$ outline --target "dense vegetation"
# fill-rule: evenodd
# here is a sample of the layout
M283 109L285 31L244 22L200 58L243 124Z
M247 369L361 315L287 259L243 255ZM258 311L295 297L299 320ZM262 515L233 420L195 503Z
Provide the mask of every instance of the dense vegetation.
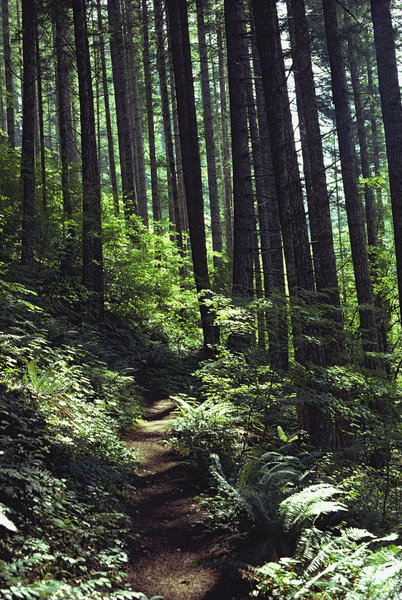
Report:
M87 600L145 598L131 583L128 564L142 531L132 531L130 516L136 492L137 449L124 441L142 417L141 382L174 398L178 407L169 431L171 446L190 465L199 489L198 500L210 516L201 525L218 533L222 544L216 564L239 572L250 581L250 597L316 600L397 600L402 592L400 464L402 253L402 112L398 79L400 7L388 0L338 2L334 0L227 0L213 3L206 0L2 0L2 38L0 59L0 597L6 600L39 598Z

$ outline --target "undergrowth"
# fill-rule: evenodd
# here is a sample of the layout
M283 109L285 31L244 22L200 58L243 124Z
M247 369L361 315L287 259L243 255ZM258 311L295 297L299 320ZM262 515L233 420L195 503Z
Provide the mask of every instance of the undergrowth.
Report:
M12 283L3 279L0 290L0 427L2 444L0 454L0 597L6 600L43 598L71 600L145 598L131 589L127 575L127 565L130 545L135 543L141 533L132 531L127 510L129 496L135 493L137 456L120 438L141 416L140 400L133 379L125 375L125 369L139 361L143 348L129 330L117 327L112 321L101 329L95 326L75 326L65 317L52 315L46 301L25 285Z
M171 440L174 448L181 453L204 483L199 498L210 514L209 527L221 531L224 539L241 539L240 558L246 561L245 570L256 582L253 597L286 600L398 600L402 591L402 560L398 520L400 516L400 453L396 428L384 430L383 423L374 423L367 408L374 396L388 395L396 407L400 404L399 390L395 382L375 382L365 375L351 370L329 370L323 375L298 366L285 375L272 372L259 350L237 353L222 349L214 359L204 362L196 374L197 382L192 391L194 398L178 397L177 419L171 424ZM298 429L297 410L301 402L313 402L328 406L330 399L337 413L346 415L352 424L360 425L351 447L341 455L312 449L304 432ZM381 453L387 449L383 466L375 468L366 463L374 448ZM337 389L348 390L348 403L328 396L328 380Z

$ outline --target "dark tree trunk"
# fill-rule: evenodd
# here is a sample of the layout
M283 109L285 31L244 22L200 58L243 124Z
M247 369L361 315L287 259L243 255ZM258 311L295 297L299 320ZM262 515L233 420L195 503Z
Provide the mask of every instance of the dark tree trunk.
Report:
M205 303L206 291L210 289L210 283L208 271L204 217L203 196L195 103L193 82L187 12L185 0L167 0L167 5L169 17L169 33L171 44L175 81L177 94L179 129L182 154L184 181L186 192L188 221L196 287L200 297L200 310L205 346L214 345L217 341L218 333L214 323L214 313L211 307Z
M247 46L242 25L244 18L244 7L243 0L225 0L225 22L227 46L232 147L233 181L234 215L233 274L233 295L253 295L253 256L254 240L256 233L254 229L253 216L254 211L251 178L251 171L248 136L247 108L245 91L246 81L245 62L248 58Z
M378 90L374 88L371 61L371 57L368 52L366 56L367 76L367 92L369 96L369 106L368 108L371 134L372 152L372 161L376 177L380 175L380 160L382 143L383 141L380 136L377 124L376 109L376 103L374 99L374 95L377 95ZM379 242L382 246L385 233L384 213L384 209L381 186L377 188L376 195L376 234Z
M102 232L101 223L101 197L96 142L95 120L87 26L85 4L85 0L72 0L79 90L81 134L83 197L83 283L92 294L88 311L91 318L102 318L104 305L103 286Z
M99 37L99 46L101 67L103 92L108 146L109 168L112 187L113 199L115 215L119 215L120 210L115 160L114 144L112 131L111 118L109 94L104 43L103 34L103 24L101 8L101 0L97 0L97 10Z
M132 135L129 114L127 83L124 56L122 21L120 9L119 0L108 0L108 14L110 33L110 44L116 111L121 173L122 183L123 204L126 218L129 218L137 209L135 186L134 166L132 148Z
M305 340L303 333L306 324L301 322L299 312L295 308L298 301L302 300L311 303L313 299L314 285L312 267L300 181L294 147L293 130L290 119L290 113L284 71L283 59L279 41L279 30L275 1L252 0L257 44L261 65L272 159L286 264L288 285L291 299L293 305L292 314L293 333L296 359L303 364L307 361L319 362L317 346ZM306 290L310 296L305 298Z
M35 41L36 19L36 9L34 0L22 0L23 60L24 75L23 82L23 126L21 156L21 173L23 200L22 213L22 250L21 261L24 265L33 266L34 262L35 218L35 118L36 97L35 88L36 69L35 58L36 54Z
M348 57L350 73L352 85L360 153L360 161L362 177L366 180L370 179L371 175L369 164L368 148L362 97L357 60L357 50L353 33L350 29L351 24L349 14L346 10L344 15L348 45ZM377 285L379 281L378 243L374 193L372 187L369 183L365 183L364 189L365 209L368 249L368 256L371 275L373 283ZM381 296L377 293L374 298L377 311L378 337L380 350L384 353L388 351L387 335L385 325L387 318Z
M222 146L223 176L224 205L225 219L226 244L229 256L231 257L233 252L233 229L232 206L232 182L230 164L230 149L229 144L228 117L227 100L224 52L221 27L219 25L217 31L218 53L219 83L220 93L221 122L222 130Z
M349 229L351 248L359 310L361 332L363 341L363 348L365 352L378 352L378 342L373 297L373 291L370 277L368 259L365 240L364 223L359 199L357 179L356 157L348 98L344 64L339 35L335 0L323 0L325 26L332 81L332 91L335 110L345 200ZM365 354L365 364L371 368L377 368L378 362Z
M37 75L38 115L39 137L41 168L42 194L42 205L44 213L46 214L48 206L47 197L47 176L46 172L45 149L44 117L43 97L42 80L42 72L40 58L40 51L37 24L36 22L36 57Z
M143 57L145 82L147 115L150 164L152 205L153 220L158 223L161 219L161 210L158 186L155 143L154 119L152 85L152 78L150 58L149 25L147 0L142 0L143 34Z
M263 168L265 196L263 204L258 206L260 217L260 232L268 231L269 241L265 244L261 241L262 254L268 247L271 259L274 301L269 321L270 357L272 368L287 370L289 361L288 350L288 331L286 301L286 292L281 229L271 154L266 110L260 63L256 44L254 22L252 18L251 23L251 36L254 73L255 77L256 105L257 109L259 134L263 164ZM265 284L265 289L269 289L268 280ZM268 273L264 273L264 279L268 277Z
M6 120L5 109L3 93L0 93L0 127L3 132L6 132L7 122ZM3 89L4 86L3 81L3 74L2 63L0 59L0 78L1 88Z
M72 222L73 214L73 209L70 189L72 181L72 165L74 158L74 146L69 77L69 67L67 54L68 42L68 36L67 13L66 7L63 3L56 0L54 4L55 28L56 64L57 88L57 106L58 112L60 149L63 204L64 218L69 222L68 229L71 234L73 230Z
M293 27L295 42L296 74L301 100L306 135L304 141L307 145L306 161L310 164L311 184L310 223L315 225L312 229L312 244L315 268L316 286L320 294L320 301L327 305L324 316L332 325L330 330L323 330L326 365L345 364L345 344L343 326L343 318L340 303L336 261L334 249L329 198L327 189L323 150L322 146L310 49L309 34L305 12L304 0L291 0Z
M15 148L15 128L14 105L14 93L13 78L11 56L11 51L9 29L9 0L2 0L2 15L3 37L5 69L6 93L7 121L7 127L8 141L11 148Z
M161 0L154 0L154 10L155 26L157 33L157 64L160 82L160 88L164 131L167 165L168 182L170 189L173 206L175 227L179 249L183 251L183 240L182 235L183 223L180 211L177 180L177 174L174 156L171 121L169 105L169 98L167 84L165 50L163 27L163 17L162 4Z
M390 0L371 0L371 11L374 28L374 32L381 103L385 134L392 211L394 231L395 249L397 268L400 311L402 316L402 111L400 89L398 79L398 71L390 8Z
M126 46L126 60L127 80L129 95L130 110L132 118L132 141L134 145L135 169L135 176L137 199L138 213L142 220L145 226L148 226L148 207L146 183L145 160L142 120L139 93L136 50L134 44L134 29L132 15L133 9L131 0L123 0L124 14L124 18L126 29L126 34L125 38Z
M204 19L204 6L205 0L196 0L197 23L198 29L198 39L201 73L201 84L203 111L204 134L206 151L208 179L208 184L210 208L213 252L219 255L213 257L214 266L216 270L215 283L214 287L219 288L221 284L219 283L222 276L222 239L220 209L218 191L216 167L216 157L211 99L209 69L206 40L206 31Z

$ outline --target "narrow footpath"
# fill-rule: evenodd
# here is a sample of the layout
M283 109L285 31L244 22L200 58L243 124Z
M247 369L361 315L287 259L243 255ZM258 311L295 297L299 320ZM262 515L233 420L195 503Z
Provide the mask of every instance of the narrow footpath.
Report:
M141 458L137 491L132 500L133 512L133 531L137 532L130 569L134 588L148 596L161 596L166 600L248 600L247 583L234 573L226 574L220 569L214 569L200 565L201 561L210 559L218 543L217 536L205 530L202 521L205 516L201 506L193 499L197 492L188 469L171 450L166 439L166 428L175 405L170 399L158 399L149 402L144 421L129 437L128 444L136 448Z

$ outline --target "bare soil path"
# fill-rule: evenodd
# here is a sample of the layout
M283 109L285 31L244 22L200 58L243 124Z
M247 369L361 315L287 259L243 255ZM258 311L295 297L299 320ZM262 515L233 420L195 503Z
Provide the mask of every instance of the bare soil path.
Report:
M150 597L157 595L162 596L166 600L248 600L247 583L232 574L227 576L220 570L202 566L199 562L211 556L217 540L213 533L206 531L199 523L203 516L202 507L193 499L197 493L188 469L170 449L166 440L166 428L174 403L167 399L158 399L150 402L145 415L145 421L129 436L128 444L136 448L142 458L137 491L132 501L133 511L133 528L139 535L134 547L130 569L134 588Z

